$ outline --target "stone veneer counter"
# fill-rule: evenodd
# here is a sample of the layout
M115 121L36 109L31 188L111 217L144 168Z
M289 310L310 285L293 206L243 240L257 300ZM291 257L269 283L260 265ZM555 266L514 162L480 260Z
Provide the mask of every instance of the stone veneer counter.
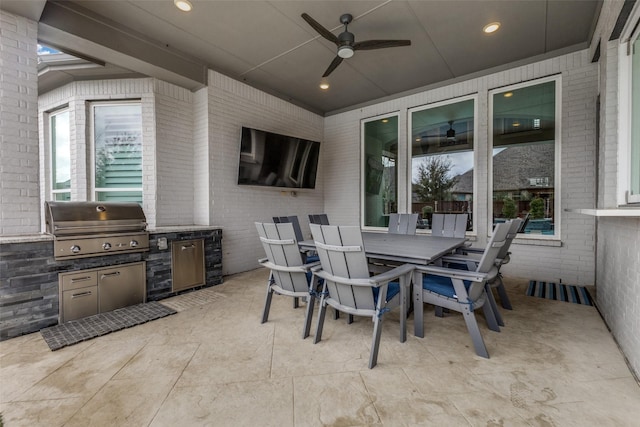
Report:
M159 300L177 294L172 291L171 264L171 242L178 240L204 239L205 255L205 283L202 287L222 284L222 230L219 226L182 226L158 227L150 230L150 248L148 252L109 255L69 260L55 260L53 246L54 238L51 234L9 235L0 236L0 310L3 314L0 318L0 341L39 330L58 323L59 309L58 274L88 269L113 266L142 261L146 261L146 301ZM169 249L160 249L157 242L161 238L167 239Z

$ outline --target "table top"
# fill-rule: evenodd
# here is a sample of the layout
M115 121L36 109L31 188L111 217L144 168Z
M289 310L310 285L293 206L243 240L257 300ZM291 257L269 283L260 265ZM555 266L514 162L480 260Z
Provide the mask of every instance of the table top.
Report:
M424 265L432 263L442 256L451 252L457 248L463 246L467 239L465 238L454 238L426 235L410 235L372 232L362 232L363 241L365 249L365 252L368 257L400 262ZM315 249L315 244L313 240L306 240L298 243L302 249Z

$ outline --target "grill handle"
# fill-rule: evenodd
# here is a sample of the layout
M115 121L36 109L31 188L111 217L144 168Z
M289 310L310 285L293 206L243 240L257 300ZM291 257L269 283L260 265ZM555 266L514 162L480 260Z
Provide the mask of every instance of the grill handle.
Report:
M186 250L195 249L195 244L191 244L189 245L182 245L181 248L182 251Z
M91 276L83 276L85 277L73 278L71 279L71 283L75 283L84 281L91 280Z

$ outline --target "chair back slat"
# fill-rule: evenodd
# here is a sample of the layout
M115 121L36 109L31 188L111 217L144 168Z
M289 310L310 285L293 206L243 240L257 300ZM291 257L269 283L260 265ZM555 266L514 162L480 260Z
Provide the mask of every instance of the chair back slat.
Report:
M519 229L523 221L522 219L512 219L514 220L508 221L511 225L508 231L506 238L506 244L501 247L497 255L497 259L504 259L508 255L510 246L514 239L517 235Z
M310 214L308 215L309 219L309 223L312 224L329 225L329 222L327 214Z
M293 224L289 223L279 223L275 224L265 223L256 223L256 227L267 258L271 263L279 266L288 267L303 266L302 257L298 247ZM289 291L302 292L309 288L306 275L303 271L297 272L292 272L272 270L273 278L280 287Z
M496 225L490 240L487 245L482 257L476 269L477 272L487 273L493 268L496 258L502 247L506 246L506 241L507 235L512 226L511 222L504 222Z
M303 234L301 228L298 217L294 215L294 216L273 217L273 223L291 223L293 226L297 241L301 241L304 240Z
M388 232L392 234L415 234L416 228L417 226L418 214L404 214L392 213L389 217L389 221Z
M361 233L358 226L322 226L318 224L310 224L311 231L314 239L317 243L316 247L323 270L334 276L348 279L369 278L369 271ZM365 286L356 286L339 283L330 280L326 280L327 289L331 298L335 299L339 304L357 309L375 309L371 287ZM357 246L361 250L354 250Z

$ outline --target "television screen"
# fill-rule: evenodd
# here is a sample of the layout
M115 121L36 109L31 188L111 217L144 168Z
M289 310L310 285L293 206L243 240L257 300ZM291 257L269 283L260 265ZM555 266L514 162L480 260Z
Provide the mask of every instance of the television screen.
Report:
M242 128L238 184L243 185L250 185L292 188L315 188L316 175L318 163L320 143L299 138L292 137L246 127Z

